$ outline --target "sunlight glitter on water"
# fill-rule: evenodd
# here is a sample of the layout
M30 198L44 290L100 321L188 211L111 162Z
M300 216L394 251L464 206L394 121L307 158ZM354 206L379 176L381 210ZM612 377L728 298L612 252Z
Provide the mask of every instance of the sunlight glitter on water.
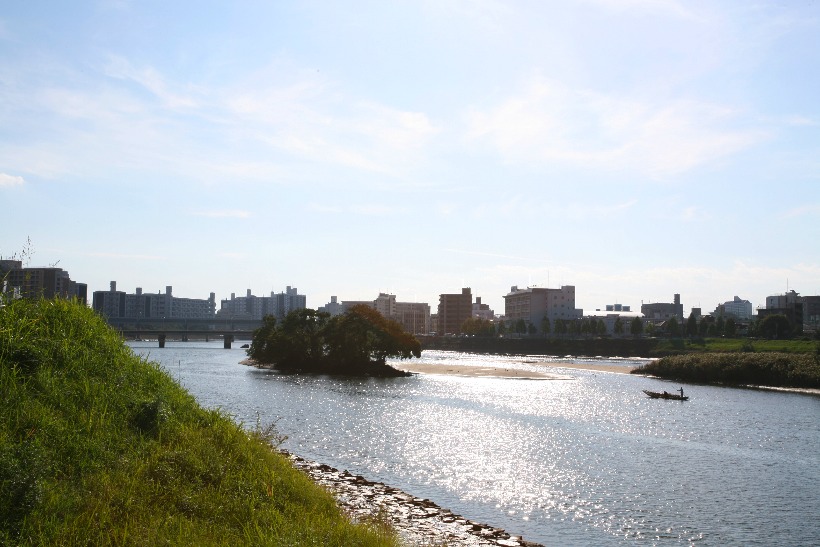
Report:
M537 381L426 375L387 380L284 375L238 366L242 353L186 348L151 353L167 358L166 367L206 405L222 407L251 424L258 410L265 422L280 417L279 429L290 437L286 447L300 455L391 484L476 520L487 522L546 544L694 543L729 545L765 544L802 545L820 537L817 515L820 482L820 398L700 386L686 386L693 399L686 403L647 399L641 389L670 389L669 383L639 376L560 368L570 381ZM424 352L421 358L462 366L491 366L543 370L570 362L569 358L521 357ZM591 359L584 362L609 363L629 369L641 361Z

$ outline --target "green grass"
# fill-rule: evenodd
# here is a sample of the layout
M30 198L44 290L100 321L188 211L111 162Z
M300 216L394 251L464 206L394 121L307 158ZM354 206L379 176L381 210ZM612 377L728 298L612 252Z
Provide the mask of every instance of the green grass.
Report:
M697 338L685 338L659 339L657 345L653 350L657 355L668 355L684 353L713 352L743 352L751 350L755 352L800 353L814 353L817 342L812 340L768 340L762 339L758 340L746 338Z
M711 384L750 385L778 387L820 388L820 354L763 352L723 353L694 353L664 357L632 371L637 374L647 374L680 381Z
M329 494L291 466L286 458L272 450L263 431L248 431L219 411L202 409L189 394L156 365L138 357L88 308L61 300L17 301L0 308L0 544L29 545L330 545L393 546L399 543L393 531L381 523L355 524L342 515Z

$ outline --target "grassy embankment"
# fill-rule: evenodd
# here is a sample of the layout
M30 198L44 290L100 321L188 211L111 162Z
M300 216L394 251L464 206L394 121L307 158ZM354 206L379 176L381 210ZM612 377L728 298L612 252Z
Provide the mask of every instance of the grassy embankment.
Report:
M20 301L0 308L0 544L41 545L318 545L397 545L394 533L385 524L353 524L339 512L331 496L295 469L269 446L270 436L258 429L250 432L219 411L202 409L171 377L155 365L136 357L90 309L63 301Z
M714 352L710 353L694 353L664 357L632 371L637 374L647 374L673 380L697 383L803 388L820 388L820 355L815 353L794 353L772 352L759 353L747 352Z
M805 339L801 340L775 340L740 338L720 338L681 338L659 339L653 351L658 356L688 353L753 352L769 353L773 352L780 353L809 354L815 352L817 341Z

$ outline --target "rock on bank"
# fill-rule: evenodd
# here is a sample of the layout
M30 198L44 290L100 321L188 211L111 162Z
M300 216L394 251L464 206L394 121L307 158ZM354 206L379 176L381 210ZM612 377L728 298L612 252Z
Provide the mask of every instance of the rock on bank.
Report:
M505 530L468 520L445 509L426 499L418 498L382 483L369 481L362 477L302 458L293 454L285 453L291 460L294 466L307 474L317 483L327 488L333 493L341 507L354 519L361 520L387 517L401 538L411 545L434 545L445 544L452 547L469 546L544 547L539 544L527 541L520 537L509 534Z

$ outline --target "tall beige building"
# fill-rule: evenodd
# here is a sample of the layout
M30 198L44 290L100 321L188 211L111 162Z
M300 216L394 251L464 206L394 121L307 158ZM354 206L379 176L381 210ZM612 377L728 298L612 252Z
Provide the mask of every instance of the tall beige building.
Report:
M505 316L506 320L513 323L522 318L526 323L534 325L540 332L542 320L546 317L553 323L558 319L567 320L573 320L583 317L583 310L575 308L575 286L562 286L558 289L535 287L529 287L523 290L514 285L508 294L504 296L505 302Z

